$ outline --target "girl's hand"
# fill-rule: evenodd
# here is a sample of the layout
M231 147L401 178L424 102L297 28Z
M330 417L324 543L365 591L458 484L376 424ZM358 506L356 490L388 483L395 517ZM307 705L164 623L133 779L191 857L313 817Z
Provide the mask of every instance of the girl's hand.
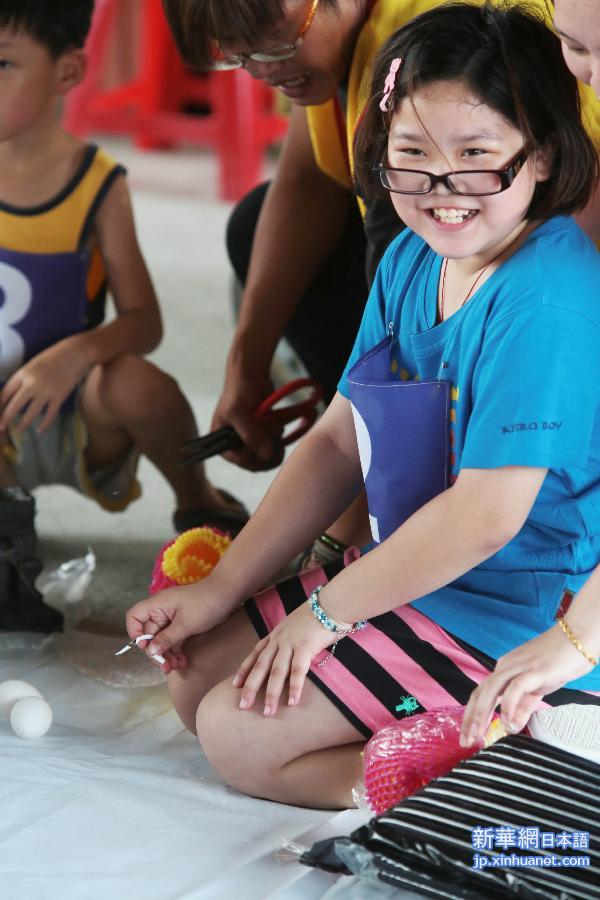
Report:
M166 661L160 667L165 674L185 668L188 662L183 647L185 640L191 636L210 630L224 619L223 610L217 611L204 582L203 586L196 584L175 587L161 591L131 607L126 614L126 627L130 638L134 639L144 634L156 635L152 642L144 641L137 645L151 657L155 654L163 655Z
M288 616L266 637L259 641L239 667L233 681L234 687L242 687L242 696L239 704L241 709L251 709L261 685L266 681L264 716L272 716L276 714L285 681L289 677L288 706L297 705L300 699L308 670L314 657L335 641L335 635L323 627L315 618L308 604L304 603Z
M544 696L558 689L568 682L589 673L593 667L567 638L557 623L545 632L498 659L495 671L484 680L472 693L465 711L460 740L462 746L469 746L484 736L496 706L501 701L501 718L506 730L515 733L523 729Z
M62 404L79 383L87 368L87 364L83 354L78 353L76 343L70 339L66 339L42 352L27 362L12 375L4 386L0 394L0 430L7 429L20 413L17 431L25 431L39 415L43 413L43 418L37 429L41 433L47 430L54 420Z

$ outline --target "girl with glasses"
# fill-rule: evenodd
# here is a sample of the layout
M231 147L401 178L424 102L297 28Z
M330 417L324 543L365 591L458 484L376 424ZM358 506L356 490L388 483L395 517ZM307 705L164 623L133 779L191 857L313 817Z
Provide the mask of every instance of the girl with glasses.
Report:
M600 380L600 261L595 247L569 216L585 205L598 177L597 156L580 122L577 82L565 67L558 40L542 22L516 6L448 4L420 16L391 37L379 54L356 150L357 172L364 188L386 190L407 228L390 246L379 267L354 350L330 407L286 462L257 511L209 577L199 584L165 591L135 605L126 616L130 638L152 633L146 652L163 654L172 698L184 723L196 734L207 757L229 784L252 795L299 805L331 808L349 806L366 738L402 716L441 706L462 705L503 654L552 626L578 661L568 686L537 699L540 704L598 703L600 640L562 612L566 595L579 589L595 566L600 538L600 414L596 386ZM334 519L361 489L365 472L375 548L257 593L310 536ZM432 440L416 448L415 433L422 417L418 403L403 432L391 438L397 403L419 389L443 398L440 473L448 483L388 525L423 473ZM355 372L377 356L379 377L361 381ZM381 170L418 174L414 181L388 174L382 185Z
M222 391L213 416L213 427L232 424L245 441L241 448L226 455L229 460L250 470L276 466L283 455L277 436L253 418L253 411L272 389L270 367L277 341L285 335L310 374L322 384L327 402L331 400L354 341L377 264L389 242L403 227L388 199L371 196L358 203L353 193L353 137L365 103L370 67L381 44L412 17L440 5L438 0L227 0L164 0L165 9L182 54L198 69L243 65L249 76L271 85L293 103L289 129L273 180L254 189L234 210L227 229L227 247L235 273L243 288L241 308L228 355ZM327 559L341 544L368 539L368 524L361 504L355 514L327 529L334 542L322 540L315 542L315 558ZM547 13L547 0L534 0L535 6ZM600 147L600 121L594 133Z
M576 646L563 640L563 635L553 626L506 655L500 661L493 675L488 677L473 694L466 710L463 726L465 744L483 732L494 707L501 702L504 715L518 730L526 725L541 696L563 686L581 673L582 657ZM567 65L582 84L581 90L590 98L588 112L596 121L600 121L600 5L594 0L554 0L554 27L561 41L563 54ZM532 733L558 745L600 761L600 708L586 705L574 707L564 706L542 717L537 716L529 723ZM586 644L597 646L600 640L600 566L568 605L568 618L575 631L586 636ZM594 227L595 208L589 203L587 210L580 219L587 229Z

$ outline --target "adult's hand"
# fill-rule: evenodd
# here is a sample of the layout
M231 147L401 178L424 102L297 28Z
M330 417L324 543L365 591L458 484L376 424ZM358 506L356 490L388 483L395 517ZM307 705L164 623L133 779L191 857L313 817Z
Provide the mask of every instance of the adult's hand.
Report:
M507 731L516 732L522 730L544 696L562 687L568 682L587 674L594 667L565 636L557 623L545 632L515 649L499 659L494 672L486 678L472 693L465 711L461 733L461 744L468 747L484 736L497 704L501 702L501 718Z
M223 390L213 417L212 428L231 424L245 443L243 448L226 454L227 459L249 470L269 469L279 464L283 456L279 430L253 420L253 411L273 390L269 369L274 352L302 299L343 237L351 204L355 202L350 192L320 170L315 159L305 108L294 106L276 174L266 194L253 239L252 252L235 334L228 356Z
M242 447L227 452L224 457L235 464L251 471L267 470L278 466L283 459L284 449L281 441L282 427L273 424L265 425L254 417L254 412L258 405L275 389L267 371L248 371L230 358L227 363L224 386L212 419L211 431L226 425L232 426L243 441Z

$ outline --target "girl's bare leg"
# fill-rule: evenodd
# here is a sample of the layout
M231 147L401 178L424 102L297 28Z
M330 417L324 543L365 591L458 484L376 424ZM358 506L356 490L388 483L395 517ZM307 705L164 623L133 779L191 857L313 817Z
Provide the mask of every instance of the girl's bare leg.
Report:
M252 709L244 712L238 708L241 691L231 685L234 672L258 640L245 611L240 609L226 622L206 634L196 636L184 643L189 667L168 675L168 685L175 708L187 728L199 738L202 748L212 765L229 785L247 794L286 803L317 808L346 808L352 806L352 789L362 771L362 751L365 739L310 680L306 682L300 704L293 708L286 707L286 696L275 718L263 717L264 695L260 692Z
M239 665L259 640L244 610L240 608L226 622L207 633L194 636L185 642L184 648L188 661L188 666L184 669L172 672L167 679L169 689L174 706L183 724L196 736L196 713L201 700L216 685L225 679L231 680Z
M327 809L345 809L353 806L352 790L362 772L365 738L311 681L306 682L299 706L289 707L284 702L274 717L263 717L264 693L257 695L255 707L245 712L238 708L241 691L233 687L229 678L212 689L199 704L196 721L198 737L203 750L212 765L229 785L246 794L293 805Z

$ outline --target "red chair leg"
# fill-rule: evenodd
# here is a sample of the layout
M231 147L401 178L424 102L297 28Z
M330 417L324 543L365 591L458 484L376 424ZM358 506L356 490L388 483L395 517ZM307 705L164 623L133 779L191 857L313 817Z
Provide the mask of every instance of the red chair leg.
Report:
M89 115L93 98L96 94L102 79L108 46L114 32L119 3L119 0L96 0L92 25L86 46L86 51L88 63L86 75L82 83L66 96L63 117L63 122L66 130L79 137L85 136L90 131Z
M135 136L135 145L143 149L153 149L173 146L174 141L168 140L163 133L160 137L152 131L152 120L164 110L173 109L170 101L174 91L175 74L173 64L173 57L177 53L162 8L161 0L145 0L139 86L139 103L141 111L140 124Z
M259 181L263 148L260 141L259 100L258 91L262 86L251 79L245 71L237 70L232 72L216 73L212 76L214 108L218 116L217 147L220 163L219 181L220 187L220 196L227 200L238 200Z

